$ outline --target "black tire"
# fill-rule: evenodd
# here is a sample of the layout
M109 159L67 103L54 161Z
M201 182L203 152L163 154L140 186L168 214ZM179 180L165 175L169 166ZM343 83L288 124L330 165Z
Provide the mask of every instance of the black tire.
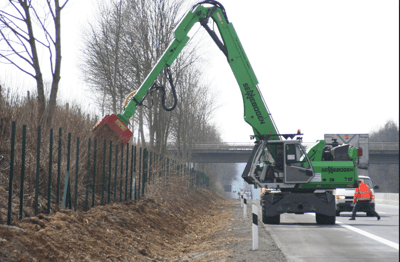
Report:
M316 220L317 224L330 225L334 225L336 220L336 216L329 216L317 213L316 214Z
M336 216L340 216L340 211L336 211Z
M280 215L278 215L270 217L266 216L263 213L263 223L266 224L280 224Z
M262 222L265 224L280 224L280 215L272 216L273 217L267 216L266 215L266 210L265 205L266 200L264 199L261 200L262 204Z
M262 222L265 224L267 224L267 218L265 214L263 212L262 215Z
M261 202L262 210L262 221L265 225L266 223L266 213L265 204L265 200L263 199L261 200L262 204Z

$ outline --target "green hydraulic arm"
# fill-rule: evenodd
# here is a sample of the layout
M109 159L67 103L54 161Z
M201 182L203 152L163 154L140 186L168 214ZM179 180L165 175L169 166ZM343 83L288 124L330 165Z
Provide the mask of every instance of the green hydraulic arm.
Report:
M119 119L127 125L129 120L134 114L157 78L164 68L171 66L189 40L188 34L192 27L198 22L204 27L221 50L225 55L240 88L243 100L244 108L244 119L253 129L255 137L259 135L268 135L270 140L280 140L279 136L270 136L279 133L269 111L258 88L258 82L253 70L232 24L228 20L223 6L218 1L204 1L195 5L185 16L177 27L174 33L174 39L170 44L137 91L124 109L122 113L117 115ZM210 18L214 21L217 26L222 39L219 39L217 35L207 24Z

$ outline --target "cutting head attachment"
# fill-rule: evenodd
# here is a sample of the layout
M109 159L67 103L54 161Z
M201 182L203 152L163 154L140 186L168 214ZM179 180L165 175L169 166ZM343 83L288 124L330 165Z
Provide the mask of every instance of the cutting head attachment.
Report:
M95 126L92 131L94 131L103 138L109 140L113 140L118 139L122 141L125 146L129 141L133 134L125 124L119 119L117 115L113 114L110 115L107 115L100 120Z

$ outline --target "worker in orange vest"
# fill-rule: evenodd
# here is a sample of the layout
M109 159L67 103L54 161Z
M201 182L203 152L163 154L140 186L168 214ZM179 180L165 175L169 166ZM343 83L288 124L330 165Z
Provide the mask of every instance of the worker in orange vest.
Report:
M348 220L355 220L356 212L360 210L370 212L375 215L379 221L380 217L378 213L371 207L370 206L370 202L372 199L372 193L368 185L367 185L359 179L359 187L355 189L355 193L353 199L353 203L356 203L355 204L352 211L352 215L350 219Z

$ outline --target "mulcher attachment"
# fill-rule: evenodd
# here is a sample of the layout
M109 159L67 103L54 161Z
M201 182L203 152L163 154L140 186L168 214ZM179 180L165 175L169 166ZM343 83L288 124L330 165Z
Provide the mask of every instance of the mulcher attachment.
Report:
M113 140L117 138L121 140L125 146L129 141L133 134L125 124L119 119L117 115L113 114L109 115L106 115L103 119L99 121L93 129L96 133L104 138L104 139Z

